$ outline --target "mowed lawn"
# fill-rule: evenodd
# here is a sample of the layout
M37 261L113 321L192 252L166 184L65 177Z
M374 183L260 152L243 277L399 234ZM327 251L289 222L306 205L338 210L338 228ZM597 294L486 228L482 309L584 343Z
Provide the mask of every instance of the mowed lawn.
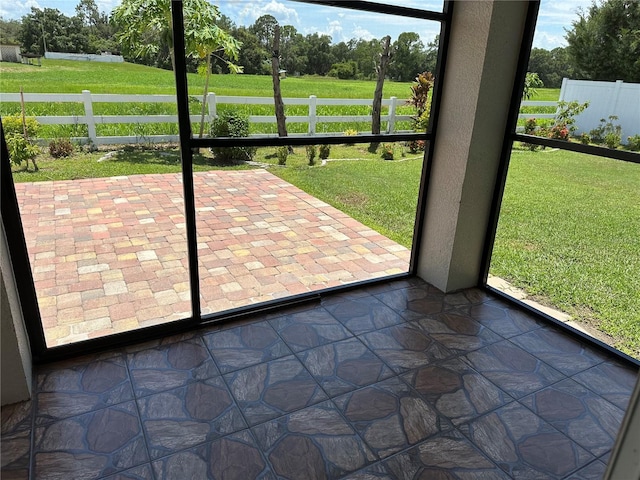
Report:
M490 272L511 282L547 304L554 306L583 322L611 336L617 348L640 359L640 165L565 151L542 150L537 152L513 151L494 249Z

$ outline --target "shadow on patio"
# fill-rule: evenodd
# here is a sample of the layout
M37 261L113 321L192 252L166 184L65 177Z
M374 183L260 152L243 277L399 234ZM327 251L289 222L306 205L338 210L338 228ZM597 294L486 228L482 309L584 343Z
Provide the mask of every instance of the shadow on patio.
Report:
M191 312L182 184L179 174L155 174L78 180L15 184L47 343L55 346L189 317ZM410 251L265 170L204 172L194 174L198 241L200 292L203 315L297 294L408 271Z

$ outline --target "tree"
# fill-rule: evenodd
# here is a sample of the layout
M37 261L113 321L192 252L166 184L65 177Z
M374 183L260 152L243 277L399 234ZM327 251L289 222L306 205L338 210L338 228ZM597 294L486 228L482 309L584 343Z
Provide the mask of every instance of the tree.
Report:
M269 50L272 46L271 43L274 36L275 29L278 24L277 20L271 15L263 15L256 20L253 25L249 27L249 31L256 35L259 43L265 50Z
M306 35L304 45L305 45L307 61L307 68L306 73L324 76L328 73L333 63L333 56L331 52L331 37L327 35L320 35L317 33Z
M599 4L593 3L588 10L579 12L579 19L572 23L572 29L567 32L565 37L568 44L568 53L578 72L586 78L593 80L611 81L620 79L629 82L640 82L640 3L636 0L601 0Z
M0 43L5 44L18 44L21 26L20 22L16 20L6 20L0 16Z
M20 42L27 53L44 54L46 44L46 50L51 51L71 53L87 53L89 44L88 39L80 18L76 17L69 18L56 9L46 8L42 11L32 6L31 13L22 17L22 26L19 37Z
M268 51L261 46L256 36L243 26L234 31L234 37L242 44L238 56L238 64L243 65L245 74L256 74L263 75L270 72L270 65L266 63L269 57Z
M417 74L424 70L426 57L423 44L418 34L413 32L403 32L393 44L392 54L394 60L389 69L390 76L395 80L402 82L408 82L415 78Z
M560 88L562 83L562 79L566 77L576 79L579 77L576 73L566 48L561 47L557 47L550 51L540 48L533 48L530 55L528 71L538 73L541 80L547 88Z
M154 34L164 45L168 45L172 65L175 71L172 25L171 0L123 0L123 2L112 11L112 21L121 28L118 38L125 49L137 56L159 51L160 45L148 42L149 34ZM200 133L202 136L204 125L204 113L206 106L206 98L211 70L211 55L224 55L235 60L238 56L239 43L215 24L221 18L218 8L205 0L186 0L183 5L185 47L187 55L196 57L205 62L205 70L206 78L203 96ZM234 72L240 72L241 68L227 60L227 67Z

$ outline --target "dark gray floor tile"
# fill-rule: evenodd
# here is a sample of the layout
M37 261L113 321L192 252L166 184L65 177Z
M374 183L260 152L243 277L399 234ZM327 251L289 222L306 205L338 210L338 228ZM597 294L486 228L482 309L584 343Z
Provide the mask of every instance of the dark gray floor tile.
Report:
M491 300L480 304L462 307L460 311L465 313L475 320L489 328L503 337L508 338L540 328L544 323L532 315L523 311L500 300Z
M32 423L34 407L32 400L28 400L8 405L3 405L1 408L1 431L2 435L16 432L32 428Z
M425 366L402 375L402 377L443 415L456 425L466 422L480 416L513 400L511 397L474 370L465 362L458 358L454 358L432 366Z
M353 335L324 308L316 308L309 310L305 310L287 315L274 318L269 321L292 350L297 352L347 338Z
M597 460L586 466L581 469L575 473L567 477L567 480L603 480L606 470L606 465L599 460Z
M182 386L194 381L207 379L216 376L219 372L201 338L197 337L178 342L159 345L155 347L129 354L127 360L134 388L135 395L138 397Z
M412 323L416 324L433 338L448 349L456 354L467 353L485 346L502 340L502 337L475 321L467 315L456 312L449 311L429 316L416 320Z
M506 340L470 353L464 357L473 368L507 393L516 398L521 397L566 378L564 375L549 366L536 357Z
M72 364L68 362L64 365L47 366L38 370L35 379L35 396L37 404L36 424L41 424L81 414L133 399L133 392L124 356L119 354L95 359L88 363L76 363Z
M147 462L148 457L135 403L132 401L82 415L69 418L36 428L34 439L35 476L39 479L84 478L96 478L113 474Z
M454 356L454 353L437 342L422 329L411 321L403 324L368 333L359 337L369 348L397 373L432 364L440 360Z
M508 476L499 469L470 442L457 431L451 431L431 438L408 450L392 457L382 464L390 474L387 478L402 480L439 479L457 479L508 480Z
M616 405L622 409L626 409L632 392L638 377L638 369L628 366L624 366L620 363L613 361L607 361L575 375L572 378Z
M376 456L368 449L352 428L343 418L331 402L324 402L252 428L260 447L265 453L275 474L283 478L310 479L337 478L361 469L376 460Z
M170 480L196 479L201 480L270 480L275 479L250 433L245 430L205 444L163 458L153 462L153 468L157 479Z
M150 464L144 464L108 477L106 477L102 480L154 480L153 473Z
M208 334L203 337L206 344L222 373L226 373L253 365L285 356L292 353L268 322L260 322L223 330L219 332Z
M406 321L401 315L372 296L367 296L348 300L327 306L327 310L337 319L352 332L357 335L401 323Z
M419 287L400 289L382 293L376 294L375 297L408 320L413 320L421 318L425 315L439 313L451 306L446 303L446 295L433 287L429 286Z
M305 351L299 354L301 360L312 375L330 397L336 396L358 388L378 382L394 375L393 371L375 355L356 337L344 340Z
M0 462L1 472L0 477L3 479L28 479L30 470L31 446L31 430L22 430L8 434L3 434L0 443Z
M606 360L606 355L553 328L545 327L511 338L511 341L542 360L557 370L569 376L573 375L601 363Z
M207 380L191 383L184 387L151 395L138 400L139 411L146 437L150 455L153 459L218 438L243 429L247 427L238 408L233 401L221 376Z
M568 379L544 389L522 399L521 402L539 416L597 457L612 449L624 415L624 411L575 381Z
M297 358L291 356L250 367L225 375L224 377L243 414L249 425L255 425L327 399L327 397L318 384L308 372Z
M450 424L429 404L405 383L396 377L336 398L334 402L372 451L380 458L385 458L420 442L434 435L452 428Z
M525 407L516 402L514 402L460 427L470 440L501 468L512 477L518 479L561 478L584 466L595 459L592 455Z

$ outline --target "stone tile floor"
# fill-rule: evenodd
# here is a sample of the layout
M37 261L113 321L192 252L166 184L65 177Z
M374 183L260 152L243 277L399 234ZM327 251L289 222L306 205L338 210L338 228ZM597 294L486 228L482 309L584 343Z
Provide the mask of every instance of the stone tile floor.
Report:
M34 374L34 400L2 408L2 479L107 479L336 479L473 479L601 479L638 372L611 354L585 344L494 297L476 289L445 295L420 280L410 278L325 296L321 300L223 325L214 325L182 335L39 367Z
M156 174L106 178L15 184L47 343L55 346L171 321L191 316L183 194L180 174ZM262 169L253 170L200 172L194 175L198 240L200 290L203 313L217 312L292 295L408 271L410 254L408 250L343 213Z

